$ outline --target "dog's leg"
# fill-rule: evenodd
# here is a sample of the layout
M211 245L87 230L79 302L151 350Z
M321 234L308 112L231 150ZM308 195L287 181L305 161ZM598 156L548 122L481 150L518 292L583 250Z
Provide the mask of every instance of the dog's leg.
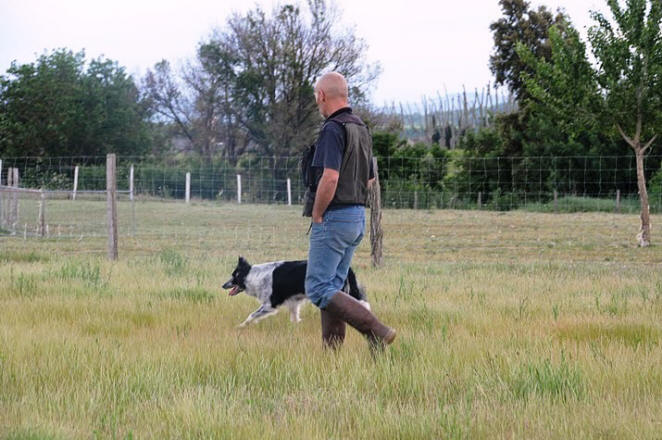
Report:
M287 305L290 312L290 318L291 322L295 323L299 323L301 321L300 316L300 308L303 302L304 301L293 301Z
M262 304L259 308L248 316L245 321L241 323L238 327L242 328L253 322L257 322L267 317L277 313L277 309L273 309L270 305L266 304Z

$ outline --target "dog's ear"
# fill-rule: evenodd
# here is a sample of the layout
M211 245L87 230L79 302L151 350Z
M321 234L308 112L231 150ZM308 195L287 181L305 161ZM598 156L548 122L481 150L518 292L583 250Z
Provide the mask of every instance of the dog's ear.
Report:
M239 256L238 261L238 265L241 266L247 266L249 265L247 261L243 256Z

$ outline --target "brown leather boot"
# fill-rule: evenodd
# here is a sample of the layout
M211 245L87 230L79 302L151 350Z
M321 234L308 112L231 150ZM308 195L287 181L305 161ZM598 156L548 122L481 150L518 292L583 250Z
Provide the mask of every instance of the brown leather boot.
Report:
M338 349L343 344L346 332L346 323L325 310L320 310L321 314L321 319L322 337L325 348Z
M373 313L366 308L357 300L343 292L336 292L324 310L336 318L345 321L365 336L372 345L387 345L392 343L396 336L395 330L381 323Z

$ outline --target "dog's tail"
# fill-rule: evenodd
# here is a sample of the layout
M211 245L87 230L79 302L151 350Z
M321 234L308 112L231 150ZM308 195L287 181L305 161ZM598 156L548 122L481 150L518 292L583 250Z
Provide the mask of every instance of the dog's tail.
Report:
M356 299L360 301L367 302L367 298L365 290L361 285L360 286L353 271L350 267L349 270L347 279L347 283L349 288L348 294Z

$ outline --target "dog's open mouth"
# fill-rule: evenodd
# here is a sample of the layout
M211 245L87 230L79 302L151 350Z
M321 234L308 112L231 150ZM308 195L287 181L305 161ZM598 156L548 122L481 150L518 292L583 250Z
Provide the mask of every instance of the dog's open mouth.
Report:
M227 290L228 289L232 289L228 292L229 296L234 296L243 291L244 290L239 284L235 284L232 279L231 279L221 286L223 287L222 288Z

